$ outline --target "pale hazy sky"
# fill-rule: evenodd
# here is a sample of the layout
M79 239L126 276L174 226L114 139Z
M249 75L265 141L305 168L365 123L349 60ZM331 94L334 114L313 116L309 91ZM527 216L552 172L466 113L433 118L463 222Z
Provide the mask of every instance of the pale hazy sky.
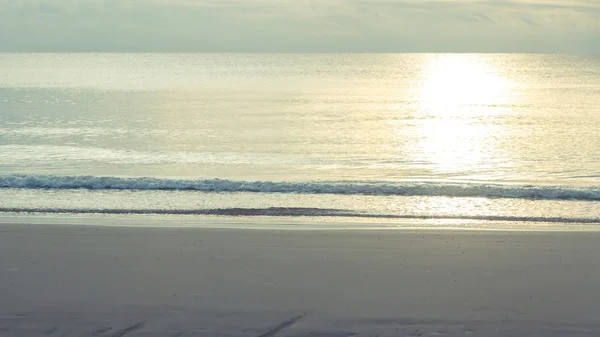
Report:
M600 53L600 0L321 0L0 0L0 51L215 51L336 52L555 52Z

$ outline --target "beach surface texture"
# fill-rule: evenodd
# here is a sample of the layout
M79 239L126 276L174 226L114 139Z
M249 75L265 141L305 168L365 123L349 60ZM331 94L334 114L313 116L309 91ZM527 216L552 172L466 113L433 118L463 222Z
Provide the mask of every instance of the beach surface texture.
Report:
M600 335L598 287L600 281L600 232L436 230L258 230L238 229L121 227L2 224L0 234L0 337L41 336L104 336L108 337L163 336L239 336L261 337L282 336L596 336Z

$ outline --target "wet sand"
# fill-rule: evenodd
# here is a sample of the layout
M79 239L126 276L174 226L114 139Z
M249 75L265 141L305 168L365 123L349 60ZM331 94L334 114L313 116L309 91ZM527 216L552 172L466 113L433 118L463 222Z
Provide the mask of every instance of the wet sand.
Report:
M128 336L283 336L600 336L598 284L600 279L600 232L454 230L446 229L408 230L271 230L191 228L145 228L26 224L0 224L0 336Z

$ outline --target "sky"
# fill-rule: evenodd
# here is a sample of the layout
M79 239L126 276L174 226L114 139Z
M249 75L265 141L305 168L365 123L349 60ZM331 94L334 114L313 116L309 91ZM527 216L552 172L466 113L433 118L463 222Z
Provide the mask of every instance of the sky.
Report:
M44 52L70 51L75 52L477 52L600 53L600 0L0 0L0 51L9 52L31 51Z

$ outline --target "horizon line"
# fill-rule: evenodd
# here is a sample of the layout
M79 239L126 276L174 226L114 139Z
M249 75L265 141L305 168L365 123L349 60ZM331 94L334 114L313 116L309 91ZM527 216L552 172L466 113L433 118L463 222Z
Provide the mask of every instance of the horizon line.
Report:
M575 52L555 51L179 51L173 50L169 51L153 50L144 51L138 50L120 50L122 51L108 50L103 51L95 50L16 50L12 51L8 50L0 50L0 54L508 54L535 55L600 55L600 51L579 51Z

